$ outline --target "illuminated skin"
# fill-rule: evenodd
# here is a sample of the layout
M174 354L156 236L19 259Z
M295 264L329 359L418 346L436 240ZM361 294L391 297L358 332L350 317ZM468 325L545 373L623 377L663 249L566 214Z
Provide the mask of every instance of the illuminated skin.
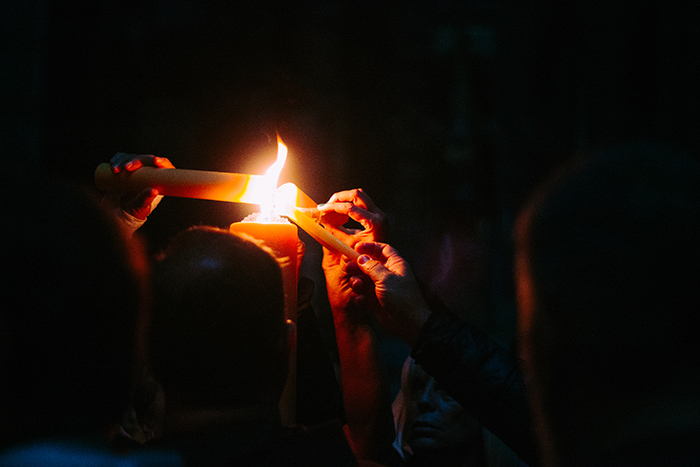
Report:
M406 390L408 401L404 437L406 443L414 453L423 450L445 450L473 446L473 442L480 437L481 428L475 419L467 414L459 404L438 387L434 379L427 374L419 365L412 363L409 372Z
M122 153L117 153L110 161L110 165L112 172L119 173L123 171L132 172L142 167L147 166L159 168L175 168L169 159L162 157L158 157L151 155L142 155ZM127 195L120 198L119 203L124 212L140 220L145 220L152 211L157 205L160 200L158 191L152 188L146 188L136 195Z

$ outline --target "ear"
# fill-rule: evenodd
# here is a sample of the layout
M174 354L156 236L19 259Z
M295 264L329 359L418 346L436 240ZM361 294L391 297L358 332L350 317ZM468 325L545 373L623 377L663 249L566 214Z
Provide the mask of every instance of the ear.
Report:
M297 331L296 324L292 320L288 319L286 321L286 343L288 354L291 355L296 348L297 342Z

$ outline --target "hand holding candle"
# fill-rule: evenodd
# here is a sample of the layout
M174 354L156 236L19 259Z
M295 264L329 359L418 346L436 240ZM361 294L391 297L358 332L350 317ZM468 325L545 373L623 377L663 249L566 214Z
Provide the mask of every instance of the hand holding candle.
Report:
M342 324L347 316L354 316L349 322L356 323L356 305L369 299L374 293L371 280L362 273L359 268L360 253L355 252L355 261L349 263L345 261L332 251L325 250L322 264L326 280L328 297L332 308L336 325ZM333 195L326 204L319 207L325 218L327 212L331 211L351 218L362 225L364 229L354 229L346 228L341 225L328 224L328 229L335 233L347 243L357 247L358 243L372 242L379 240L384 230L385 215L361 189L340 192Z
M138 192L146 188L155 188L161 195L181 197L258 204L265 201L255 194L259 192L258 187L265 185L265 177L260 175L253 175L181 169L168 169L149 167L142 167L132 172L113 173L108 163L103 163L98 166L95 172L95 181L98 188L109 191L126 192Z

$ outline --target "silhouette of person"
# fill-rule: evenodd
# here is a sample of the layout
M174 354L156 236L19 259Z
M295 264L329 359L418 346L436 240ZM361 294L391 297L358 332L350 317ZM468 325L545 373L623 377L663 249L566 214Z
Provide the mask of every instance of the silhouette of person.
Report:
M115 452L109 442L116 430L128 402L135 369L144 359L144 338L148 298L148 268L142 251L137 243L127 244L125 235L111 217L100 209L99 205L82 190L50 178L37 175L2 182L2 197L6 200L4 214L8 220L3 229L2 262L7 273L0 284L3 305L0 314L0 465L146 465L148 461ZM172 458L162 456L156 464L171 465Z
M357 461L347 442L340 422L310 428L281 426L279 403L288 373L289 353L297 336L292 321L285 321L281 269L273 254L252 238L216 228L199 226L191 228L175 236L154 268L154 308L149 339L149 347L153 372L162 385L165 397L165 413L162 438L149 443L153 446L173 448L181 452L187 465L356 465Z

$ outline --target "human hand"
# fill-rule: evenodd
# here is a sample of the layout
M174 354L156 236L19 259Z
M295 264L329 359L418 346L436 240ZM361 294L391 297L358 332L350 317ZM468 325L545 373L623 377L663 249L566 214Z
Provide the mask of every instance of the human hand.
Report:
M324 247L322 265L326 282L326 288L329 301L336 325L343 323L349 325L361 324L368 321L369 314L366 309L360 313L357 306L356 293L352 287L352 281L358 281L357 277L362 274L355 262ZM365 281L371 283L369 279Z
M356 251L361 254L355 266L346 266L347 282L356 295L350 299L359 304L363 304L373 309L378 321L382 327L411 346L415 343L421 329L431 313L408 263L390 245L374 242L363 242L356 245ZM363 274L352 274L355 267Z
M169 159L162 157L157 157L153 155L118 153L110 159L110 165L112 172L119 173L123 170L130 172L134 171L144 166L148 166L160 168L175 168Z
M119 194L118 207L125 213L139 220L145 220L155 208L162 197L157 190L151 188L147 188L136 194ZM123 171L132 172L142 167L147 166L159 168L175 168L168 158L158 157L151 155L141 155L122 153L117 153L110 161L110 165L112 172L119 173Z
M386 216L362 189L356 189L338 192L332 195L327 203L318 206L321 216L320 220L323 226L348 245L352 246L362 241L378 241L382 239L384 234ZM326 279L328 298L336 319L343 318L355 322L364 320L367 316L367 312L361 313L358 307L353 307L356 303L356 295L351 286L352 282L358 283L363 281L361 272L354 262L350 262L343 256L325 248L322 265ZM363 229L353 229L342 227L349 219L353 219L362 225ZM372 283L368 278L364 278L364 283Z
M355 189L338 192L332 195L327 203L317 206L321 214L320 222L337 237L352 247L360 241L368 241L372 242L383 241L386 227L386 214L377 207L369 196L361 189ZM363 229L353 229L342 227L349 219L353 219L362 225Z

